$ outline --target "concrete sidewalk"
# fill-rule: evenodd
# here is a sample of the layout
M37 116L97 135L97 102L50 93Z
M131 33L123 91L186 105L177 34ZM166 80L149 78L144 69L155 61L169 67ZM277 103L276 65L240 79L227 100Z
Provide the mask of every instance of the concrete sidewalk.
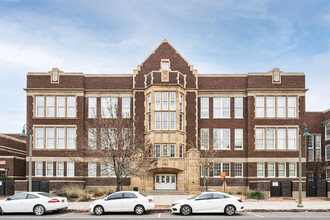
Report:
M330 211L330 201L303 201L304 208L297 208L297 201L280 201L258 200L248 200L244 201L245 211L304 211ZM160 210L169 211L172 203L177 200L185 199L191 197L191 195L152 195L153 198L156 205L156 209ZM89 206L91 202L71 202L68 209L72 210L89 211Z

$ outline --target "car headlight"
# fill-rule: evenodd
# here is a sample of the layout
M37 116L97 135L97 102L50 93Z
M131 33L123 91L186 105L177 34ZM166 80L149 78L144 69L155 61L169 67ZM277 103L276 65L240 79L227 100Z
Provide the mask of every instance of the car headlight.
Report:
M178 205L180 203L174 203L173 202L172 207Z

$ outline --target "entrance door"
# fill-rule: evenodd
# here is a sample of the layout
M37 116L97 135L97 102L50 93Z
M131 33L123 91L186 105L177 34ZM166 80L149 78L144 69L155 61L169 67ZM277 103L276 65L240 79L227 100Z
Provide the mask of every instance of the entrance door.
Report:
M176 174L158 174L156 175L155 176L155 190L176 190Z

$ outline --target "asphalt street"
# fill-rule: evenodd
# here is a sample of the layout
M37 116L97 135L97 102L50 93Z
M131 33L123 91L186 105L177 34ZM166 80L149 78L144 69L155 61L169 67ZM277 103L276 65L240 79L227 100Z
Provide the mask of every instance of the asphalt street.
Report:
M55 218L70 219L94 219L92 220L101 219L258 219L262 218L269 219L324 219L330 219L330 212L240 212L233 216L227 216L223 214L195 214L188 216L183 216L175 214L169 213L149 213L139 216L134 214L120 213L111 213L99 216L94 215L90 213L81 213L65 212L61 213L47 214L43 216L36 216L32 214L9 214L1 215L0 219L28 219L39 220Z

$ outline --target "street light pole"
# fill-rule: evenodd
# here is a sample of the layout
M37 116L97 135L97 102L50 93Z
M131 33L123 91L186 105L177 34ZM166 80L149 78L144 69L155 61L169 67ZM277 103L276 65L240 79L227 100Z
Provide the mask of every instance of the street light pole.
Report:
M27 138L27 136L25 132L25 128L28 128L30 132L29 133L29 169L28 186L28 191L31 192L32 192L32 129L30 125L26 124L24 126L23 124L23 129L21 134L19 135L22 137Z
M305 126L305 131L303 135L304 137L308 137L311 135L308 133L307 124L303 123L305 124L300 125L299 128L299 199L297 207L304 207L302 203L302 163L301 159L302 155L302 145L301 147L302 138L301 133L303 132L301 131Z

